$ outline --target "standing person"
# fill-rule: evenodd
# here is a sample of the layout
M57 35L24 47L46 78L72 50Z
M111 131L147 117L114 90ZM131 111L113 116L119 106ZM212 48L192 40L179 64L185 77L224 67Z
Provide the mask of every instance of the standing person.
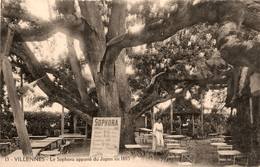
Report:
M152 148L155 152L156 149L157 151L159 147L160 148L162 149L164 147L163 132L163 125L160 118L159 118L155 124L154 123L153 132L153 146Z

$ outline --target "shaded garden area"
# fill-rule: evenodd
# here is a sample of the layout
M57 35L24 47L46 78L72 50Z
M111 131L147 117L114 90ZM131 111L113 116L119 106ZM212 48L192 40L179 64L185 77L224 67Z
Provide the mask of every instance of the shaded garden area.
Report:
M254 0L230 1L177 1L173 0L128 1L113 0L87 1L41 1L41 5L29 0L1 0L1 7L0 34L1 38L0 71L0 87L1 91L0 102L0 139L3 145L9 145L14 143L5 143L5 139L21 141L19 147L24 156L33 156L33 142L28 136L35 135L46 135L46 139L38 140L36 145L46 140L52 139L45 147L56 151L55 154L60 154L63 147L73 146L73 142L63 142L70 139L63 136L66 130L75 136L80 133L79 139L85 133L85 143L89 138L90 132L86 130L92 126L94 117L119 117L121 121L119 146L114 146L121 151L125 149L127 144L142 148L139 144L148 139L153 139L153 132L141 136L137 126L138 119L143 118L142 126L152 132L156 117L162 118L165 136L177 135L191 140L198 158L195 164L201 160L202 164L211 164L209 159L203 156L209 155L205 138L216 135L232 137L232 148L249 156L248 165L258 165L260 157L260 74L259 43L260 19L260 3ZM60 120L60 114L48 112L25 112L25 102L33 106L39 106L37 110L57 103L70 112ZM80 126L81 130L77 132L76 125ZM172 150L173 154L180 154L176 150ZM167 101L169 106L162 107ZM43 7L38 14L39 6ZM88 151L89 147L82 147Z

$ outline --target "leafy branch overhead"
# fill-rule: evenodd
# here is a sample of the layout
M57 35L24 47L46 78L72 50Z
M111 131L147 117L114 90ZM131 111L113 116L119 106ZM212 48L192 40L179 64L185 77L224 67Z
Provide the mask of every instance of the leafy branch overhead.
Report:
M204 1L200 3L194 4L191 2L186 1L177 3L179 10L175 10L168 15L166 19L154 26L153 24L146 24L141 31L134 33L129 32L117 37L110 42L105 53L109 53L110 57L105 56L107 62L115 60L116 55L121 49L125 48L158 41L163 40L173 35L178 31L182 29L202 22L219 23L220 25L217 31L217 36L216 43L221 53L222 58L229 63L234 65L249 66L256 71L259 71L259 61L254 61L259 59L258 52L259 40L255 39L254 42L248 41L242 41L235 35L232 33L239 34L240 23L257 31L260 30L259 22L258 22L260 16L249 8L245 2L230 2L222 1L206 2ZM110 64L103 63L105 64L101 71L104 77L110 78L113 77L109 73ZM256 19L256 22L250 22L252 18ZM234 60L233 56L237 56ZM247 51L247 54L243 53ZM233 55L231 58L230 55Z
M12 46L12 53L22 59L28 71L27 75L35 80L52 73L54 81L47 77L39 81L38 85L52 101L58 102L70 109L80 114L87 114L86 119L91 120L92 116L97 114L98 104L102 104L101 94L107 89L120 94L116 101L123 106L129 106L123 99L128 99L128 93L123 97L121 91L128 91L120 89L118 75L124 76L121 69L119 71L116 61L124 61L124 50L125 48L131 63L136 73L128 78L133 92L142 90L144 99L155 92L154 100L158 98L169 98L176 88L182 88L190 84L197 85L216 84L220 87L226 84L232 67L248 66L255 72L260 72L259 49L259 37L258 33L260 29L259 3L252 1L181 1L171 0L162 5L159 1L140 2L133 4L115 0L113 1L57 1L53 4L48 6L49 18L44 19L34 15L29 10L25 1L3 1L3 17L1 30L5 31L7 21L15 25L15 31L14 42ZM38 43L32 50L29 44L36 42L51 41L51 37L55 36L58 32L62 32L68 38L63 46L68 52L61 52L68 58L62 62L59 69L36 58L40 55L34 50L41 50ZM93 81L97 91L96 99L91 98L89 90L91 81ZM84 68L87 64L92 78L88 79L83 74ZM141 53L136 53L134 46L144 45ZM78 42L82 57L77 57L76 41ZM131 29L139 24L139 32ZM57 46L59 42L55 41L53 45ZM48 57L52 56L50 51ZM113 85L116 81L118 85Z

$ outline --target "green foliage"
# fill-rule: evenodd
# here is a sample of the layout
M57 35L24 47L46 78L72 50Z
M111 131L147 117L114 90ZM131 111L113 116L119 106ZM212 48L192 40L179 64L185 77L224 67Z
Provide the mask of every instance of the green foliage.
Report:
M54 134L54 130L57 129L61 129L61 114L56 112L25 112L25 119L27 123L27 129L29 134L38 135L48 135L53 136ZM72 126L69 120L69 117L71 117L67 114L65 114L65 129L67 129L71 126Z
M209 133L213 133L217 132L217 128L219 125L223 126L224 130L227 126L227 120L225 116L221 113L218 113L216 108L213 108L211 112L212 113L207 114L204 114L204 122L203 126L204 130L204 135L208 135ZM203 135L201 133L202 129L201 131L202 126L201 128L201 123L198 123L198 129L199 135Z
M135 71L135 73L129 77L129 81L130 85L133 89L133 92L137 90L145 90L150 83L152 77L164 71L168 71L177 78L185 78L194 77L198 78L203 79L210 77L219 73L219 72L228 69L224 62L220 57L219 51L216 46L216 32L218 25L199 24L182 30L177 33L173 36L161 42L158 42L135 48L129 50L129 63ZM171 83L173 86L179 83ZM197 93L197 90L193 91ZM170 85L167 85L168 88Z
M14 119L13 114L10 109L11 106L10 105L9 99L7 97L3 88L1 88L1 94L0 94L2 102L0 102L1 108L2 106L1 113L1 118L0 122L1 130L0 134L1 138L7 138L11 139L12 137L16 137L17 135L16 128L13 122L14 122Z
M10 110L10 103L8 99L4 98L3 105L2 103L3 109L1 115L1 121L0 119L1 125L1 134L0 132L1 138L7 138L11 139L12 137L16 137L17 135L16 127L15 127L13 114L12 113Z
M0 82L2 82L2 84L0 84L2 86L0 89L0 107L1 111L0 116L0 124L1 128L0 135L1 138L9 138L16 137L17 135L16 128L13 122L14 122L13 114L12 113L10 109L10 102L6 94L6 92L4 88L3 89L4 82L1 77L0 80L1 80Z
M230 116L228 119L228 124L230 128L230 134L232 137L234 147L246 153L251 151L251 149L250 145L252 136L254 136L254 134L257 134L256 129L254 126L252 126L247 118L247 117Z

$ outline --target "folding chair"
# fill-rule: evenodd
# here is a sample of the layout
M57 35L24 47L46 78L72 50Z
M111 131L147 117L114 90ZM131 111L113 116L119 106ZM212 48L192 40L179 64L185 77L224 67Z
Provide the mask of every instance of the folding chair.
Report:
M190 147L191 137L187 137L183 140L185 141L181 143L181 149L188 149Z
M191 141L192 137L187 137L185 138L186 144L187 145L189 145Z
M223 156L218 154L218 164L219 166L221 162L228 163L226 162L231 162L229 163L234 164L234 157L232 156Z
M165 143L179 143L179 141L178 140L170 139L165 139Z
M236 155L234 158L234 164L238 166L246 166L247 167L248 166L248 162L249 156L246 154L242 154L240 155Z
M188 153L186 153L182 154L181 162L178 162L178 165L183 166L193 166L195 163L196 154L192 152L193 153L190 152Z
M181 158L180 154L176 154L168 152L168 160L172 160L176 161L177 160L181 160Z
M66 142L63 146L62 144L59 150L61 154L68 154L70 151L70 141L66 141Z
M145 141L145 136L146 135L142 134L140 136L140 142L141 144L145 144L146 140Z
M180 144L176 143L167 143L166 146L167 149L180 149Z

